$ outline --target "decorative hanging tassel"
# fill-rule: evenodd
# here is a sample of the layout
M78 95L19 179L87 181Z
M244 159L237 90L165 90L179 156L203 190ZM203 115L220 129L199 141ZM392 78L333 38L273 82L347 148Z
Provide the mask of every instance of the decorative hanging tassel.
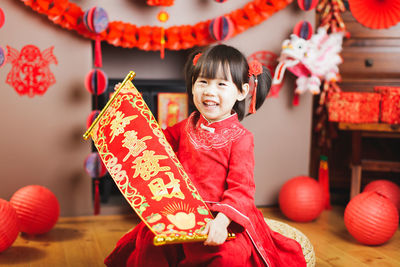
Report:
M164 59L165 53L165 31L163 27L161 27L161 42L160 57L162 59Z
M160 58L163 59L164 59L165 53L165 30L163 26L161 28L161 33L160 46L161 44L160 53ZM166 11L162 9L159 13L157 17L159 21L163 24L168 20L169 16L169 15Z
M254 76L254 88L252 94L252 98L249 109L249 113L253 114L256 113L256 102L257 94L258 80L257 76L258 76L263 73L263 69L262 65L259 61L255 60L249 63L249 74L248 72L249 77Z
M96 178L95 181L95 187L94 204L94 215L98 215L100 212L100 200L99 183L99 179Z
M330 200L329 185L329 177L328 160L327 156L321 154L320 159L319 172L318 179L319 183L322 188L324 197L324 208L330 210L331 208Z
M251 104L250 103L249 113L253 114L256 113L256 100L257 92L258 80L259 79L255 78L255 85L253 90Z
M293 101L292 102L293 106L298 106L299 104L299 94L295 93L294 94Z
M95 45L95 56L94 63L95 67L100 68L102 67L102 58L101 47L101 43L100 36L98 35L96 36Z

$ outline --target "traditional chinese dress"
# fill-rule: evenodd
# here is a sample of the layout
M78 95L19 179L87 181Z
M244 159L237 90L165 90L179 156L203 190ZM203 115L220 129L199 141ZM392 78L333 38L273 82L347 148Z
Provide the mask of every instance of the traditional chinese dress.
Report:
M142 222L130 232L120 239L115 249L105 260L106 265L111 266L258 266L294 266L307 266L300 246L295 240L287 238L271 230L265 222L262 214L256 207L254 203L255 186L253 176L254 163L253 140L253 135L241 125L236 114L221 121L210 123L202 116L198 112L194 112L185 120L165 130L165 134L180 161L205 202L214 213L222 212L231 219L230 230L236 233L236 238L225 242L219 246L205 246L202 242L173 245L166 245L157 247L152 244L154 235Z

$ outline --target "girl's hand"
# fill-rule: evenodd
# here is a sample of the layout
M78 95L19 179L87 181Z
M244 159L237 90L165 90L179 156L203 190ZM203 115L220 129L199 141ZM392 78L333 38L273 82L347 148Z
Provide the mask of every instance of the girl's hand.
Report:
M208 238L207 239L204 243L204 245L208 245L215 246L220 245L225 242L228 236L228 232L227 228L231 221L226 215L220 212L221 213L218 213L214 220L210 221L206 226L202 234L208 234Z
M120 81L119 83L117 83L114 87L114 91L115 91L120 87L121 83Z

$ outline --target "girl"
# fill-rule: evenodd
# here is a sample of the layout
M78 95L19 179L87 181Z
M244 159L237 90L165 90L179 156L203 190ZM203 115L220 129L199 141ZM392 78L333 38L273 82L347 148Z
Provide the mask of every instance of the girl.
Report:
M153 246L154 235L142 222L119 241L115 249L105 260L106 265L111 266L272 266L306 266L300 245L295 241L270 230L265 222L262 214L256 207L254 203L255 186L253 176L254 161L253 148L253 135L238 122L246 115L246 97L250 90L249 75L253 75L255 80L250 109L252 113L262 105L271 85L271 78L268 70L259 63L249 66L243 54L234 48L226 45L217 45L206 49L200 54L190 56L185 68L187 91L196 110L185 120L165 130L165 135L194 184L216 218L207 224L203 233L209 236L204 243L187 243L176 245ZM237 234L235 239L227 240L228 228Z

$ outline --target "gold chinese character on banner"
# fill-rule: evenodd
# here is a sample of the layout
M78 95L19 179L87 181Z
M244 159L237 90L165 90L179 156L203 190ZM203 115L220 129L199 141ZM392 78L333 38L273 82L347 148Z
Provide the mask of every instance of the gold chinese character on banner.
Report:
M169 183L165 185L164 181L160 178L156 178L152 180L149 184L150 191L151 191L153 195L152 199L159 201L164 197L170 198L175 197L182 199L186 199L180 188L179 180L174 178L174 174L170 172L166 172L166 173L170 179ZM170 193L169 193L168 189L172 189Z
M121 111L117 111L115 114L115 118L111 121L110 126L110 131L111 129L110 136L112 136L110 143L114 140L114 138L125 131L125 127L133 120L139 116L137 115L126 117L124 117L124 115Z
M137 156L146 149L147 149L147 145L144 141L153 138L150 136L146 136L140 139L138 139L137 134L139 134L135 131L134 130L126 132L125 131L124 137L125 135L125 139L121 142L123 143L122 147L125 147L129 149L129 153L127 154L123 160L124 163L130 156L134 156L135 157Z
M135 178L141 175L142 179L147 180L148 180L156 175L161 171L166 171L170 170L170 166L160 167L159 160L168 158L167 156L159 155L154 155L155 151L144 150L143 154L141 157L137 157L133 162L134 165L131 167L136 170L133 176Z

